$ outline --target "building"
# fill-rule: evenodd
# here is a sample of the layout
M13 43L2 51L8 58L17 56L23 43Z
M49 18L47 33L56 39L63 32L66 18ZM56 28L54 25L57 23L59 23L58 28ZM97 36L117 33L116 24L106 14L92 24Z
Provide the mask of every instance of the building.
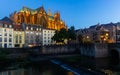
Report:
M60 13L58 12L54 13L54 14L53 16L49 8L48 14L46 11L45 12L43 5L42 7L35 9L31 9L27 7L23 7L19 12L14 12L14 13L10 15L11 20L15 22L13 23L21 23L33 25L39 25L44 28L54 29L59 30L62 28L66 28L67 30L67 25L66 27L65 22L62 21L60 17Z
M24 30L22 26L23 25L15 24L14 25L14 47L24 47L25 41L25 35Z
M12 22L8 17L4 17L4 18L0 20L0 47L3 48L9 48L14 47L13 38L13 31L14 31Z
M55 30L47 29L43 29L42 32L42 45L49 45L54 44L54 42L51 38L54 36L55 32Z
M24 26L25 40L25 46L30 46L28 47L36 46L40 46L42 43L42 29L40 25L34 25L26 24L22 24L22 26Z
M88 27L90 28L81 29L77 30L76 35L77 33L77 37L80 35L82 36L82 40L85 41L83 40L87 41L89 39L90 42L95 43L115 43L120 41L120 33L119 35L120 27L120 23L115 23L101 24L101 26L98 22L98 24ZM81 38L77 38L78 39L79 39Z

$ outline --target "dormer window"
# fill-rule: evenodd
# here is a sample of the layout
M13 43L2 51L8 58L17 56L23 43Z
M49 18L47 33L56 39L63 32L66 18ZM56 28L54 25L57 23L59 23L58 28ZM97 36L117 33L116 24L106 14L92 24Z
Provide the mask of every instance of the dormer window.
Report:
M38 27L37 30L38 32Z
M5 24L6 29L7 28L7 24Z
M33 27L31 27L31 30L33 30Z
M41 31L41 27L39 30Z
M26 30L28 30L28 27L26 27Z
M12 25L9 25L9 28L12 28Z

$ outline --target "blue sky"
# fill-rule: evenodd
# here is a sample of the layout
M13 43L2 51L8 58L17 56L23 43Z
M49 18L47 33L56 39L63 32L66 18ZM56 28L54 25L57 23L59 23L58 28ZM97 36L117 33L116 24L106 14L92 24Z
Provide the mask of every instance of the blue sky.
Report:
M9 16L9 14L15 11L19 11L23 6L26 6L30 8L35 9L43 5L46 11L48 11L48 9L51 9L52 13L57 12L55 11L59 11L61 13L61 17L64 22L65 20L65 22L68 26L69 27L73 25L74 25L76 29L90 27L88 26L94 25L98 23L103 24L113 22L113 23L118 22L120 22L120 0L0 0L0 19L1 19L5 16Z

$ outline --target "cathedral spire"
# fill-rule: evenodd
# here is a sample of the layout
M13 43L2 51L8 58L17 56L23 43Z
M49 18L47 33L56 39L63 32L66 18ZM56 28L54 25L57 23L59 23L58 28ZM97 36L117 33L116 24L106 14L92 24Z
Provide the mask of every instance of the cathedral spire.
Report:
M49 8L48 11L48 16L52 16L51 10Z

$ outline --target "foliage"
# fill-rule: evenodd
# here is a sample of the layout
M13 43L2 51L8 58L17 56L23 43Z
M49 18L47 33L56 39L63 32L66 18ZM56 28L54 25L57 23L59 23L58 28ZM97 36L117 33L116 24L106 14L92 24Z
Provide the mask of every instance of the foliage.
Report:
M69 35L68 39L71 40L76 40L76 35L74 26L71 26L68 30L68 35Z
M75 40L76 38L75 30L74 26L72 26L67 30L63 28L59 31L56 31L54 37L53 35L52 40L57 41L55 42L60 42L64 43L65 38L66 39L71 40Z
M79 42L82 43L83 43L83 35L79 34L78 37L77 37Z
M69 38L68 37L68 33L66 29L62 28L60 31L56 31L54 37L53 35L52 40L56 41L57 42L62 42L63 43L65 39Z

